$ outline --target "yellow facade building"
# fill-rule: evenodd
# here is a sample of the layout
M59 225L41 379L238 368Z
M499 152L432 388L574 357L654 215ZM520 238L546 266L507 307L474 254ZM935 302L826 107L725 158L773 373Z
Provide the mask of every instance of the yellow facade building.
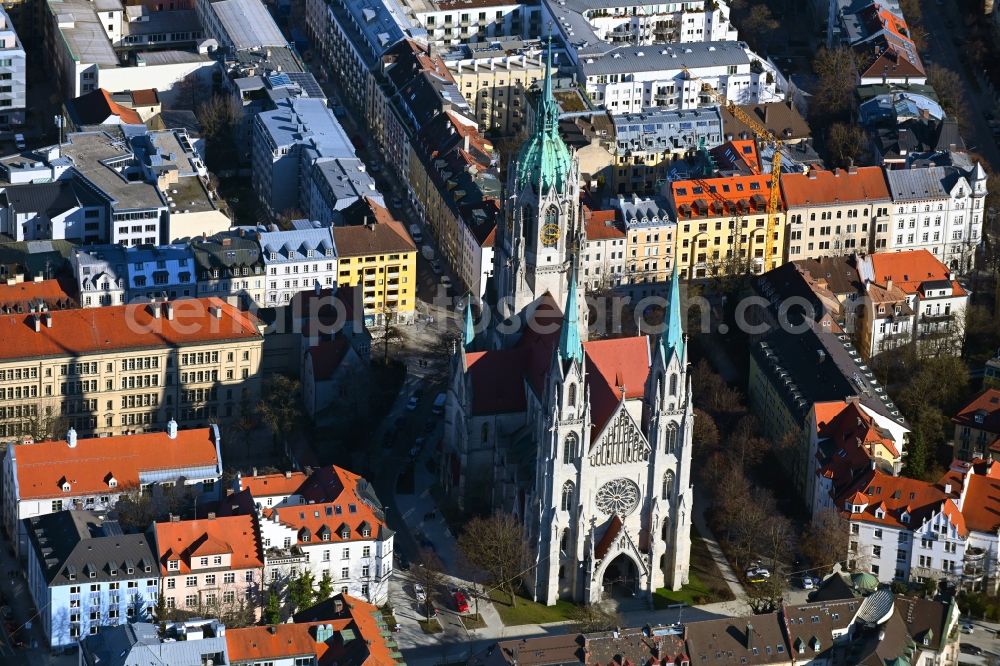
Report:
M338 257L338 285L361 288L366 322L381 323L386 315L403 324L412 321L416 312L416 246L402 224L393 218L386 208L369 199L364 199L342 211L348 226L335 226L332 230Z
M5 341L0 352L0 437L62 437L71 426L80 436L129 434L164 429L171 417L182 427L202 426L238 417L243 405L256 405L260 395L260 368L263 340L256 318L217 298L205 298L150 304L138 304L0 316L0 330Z

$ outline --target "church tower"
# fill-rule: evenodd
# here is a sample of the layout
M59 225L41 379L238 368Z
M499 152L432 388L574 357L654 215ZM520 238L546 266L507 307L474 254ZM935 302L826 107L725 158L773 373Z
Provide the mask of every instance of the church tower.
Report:
M580 211L580 190L578 161L558 133L559 110L552 92L551 41L548 47L546 69L533 132L508 170L507 195L503 224L499 226L495 268L497 291L497 321L508 320L531 312L540 297L548 291L559 304L565 303L573 254L584 242ZM579 323L584 340L587 321L585 316ZM499 347L503 342L499 335L493 341Z

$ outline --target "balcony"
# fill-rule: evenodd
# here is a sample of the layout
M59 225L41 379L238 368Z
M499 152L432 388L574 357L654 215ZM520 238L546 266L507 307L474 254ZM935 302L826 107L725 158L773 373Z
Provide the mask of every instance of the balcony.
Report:
M292 546L288 548L269 547L265 553L265 558L268 566L277 565L293 565L300 564L307 561L306 554L297 546Z

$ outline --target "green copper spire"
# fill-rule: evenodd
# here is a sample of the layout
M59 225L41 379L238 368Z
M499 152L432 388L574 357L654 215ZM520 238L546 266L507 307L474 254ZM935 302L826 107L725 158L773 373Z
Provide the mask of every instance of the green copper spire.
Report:
M675 352L683 362L683 330L681 322L681 302L679 292L679 279L676 261L672 273L670 287L670 293L665 320L666 325L661 338L665 353L664 358L668 361Z
M462 344L463 343L464 350L469 351L475 340L475 335L473 315L471 307L471 293L467 299L465 311L465 318Z
M574 263L570 273L566 303L560 335L559 354L562 359L567 361L574 359L582 364L583 358L583 351L578 322L579 311L577 297L576 267Z
M558 191L565 191L572 165L572 158L568 148L559 135L558 127L559 109L552 92L552 50L550 36L547 48L545 76L543 80L542 93L536 116L536 122L533 134L522 147L518 156L517 171L517 183L520 188L530 183L543 194L553 187Z

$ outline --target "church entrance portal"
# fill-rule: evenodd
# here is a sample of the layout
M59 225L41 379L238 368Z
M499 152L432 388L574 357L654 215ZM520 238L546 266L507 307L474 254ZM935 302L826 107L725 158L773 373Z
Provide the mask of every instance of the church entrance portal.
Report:
M639 592L639 573L635 562L625 554L619 554L605 569L602 583L604 598L628 598L633 597Z

